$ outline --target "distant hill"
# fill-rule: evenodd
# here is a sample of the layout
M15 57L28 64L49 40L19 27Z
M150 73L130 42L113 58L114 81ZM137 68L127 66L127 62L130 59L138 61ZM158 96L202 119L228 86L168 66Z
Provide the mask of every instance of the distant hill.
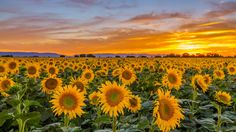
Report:
M52 53L45 53L31 52L0 52L0 56L13 55L11 56L18 57L27 57L25 56L30 57L36 56L41 57L60 57L60 54Z

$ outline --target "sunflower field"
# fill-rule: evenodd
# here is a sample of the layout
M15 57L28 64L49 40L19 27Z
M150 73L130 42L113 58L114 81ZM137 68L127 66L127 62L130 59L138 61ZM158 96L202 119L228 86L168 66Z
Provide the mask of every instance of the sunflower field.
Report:
M236 58L33 58L27 57L25 58L0 58L0 132L63 132L107 132L111 131L128 132L156 132L161 131L166 132L171 131L202 132L215 131L232 132L236 131Z

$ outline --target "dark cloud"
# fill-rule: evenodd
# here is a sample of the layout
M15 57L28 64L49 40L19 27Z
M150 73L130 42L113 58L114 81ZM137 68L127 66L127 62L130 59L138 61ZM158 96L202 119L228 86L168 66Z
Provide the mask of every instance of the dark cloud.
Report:
M151 12L153 13L139 15L129 19L124 22L139 23L147 23L159 20L167 19L176 18L180 18L184 19L189 18L189 15L185 13L175 12L170 12L172 13L167 12L159 13L155 13Z
M212 2L212 4L214 7L215 8L205 14L205 16L209 18L209 17L212 18L224 16L229 15L235 13L236 13L236 2L230 1L232 2L224 2L218 3Z

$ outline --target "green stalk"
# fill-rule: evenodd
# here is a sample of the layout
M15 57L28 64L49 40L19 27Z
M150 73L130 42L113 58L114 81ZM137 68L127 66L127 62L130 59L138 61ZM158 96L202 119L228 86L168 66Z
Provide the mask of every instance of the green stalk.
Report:
M68 130L70 120L68 116L64 115L64 125L66 128L68 132Z
M112 128L113 132L116 132L116 117L113 117L113 121Z
M221 127L221 112L222 108L219 104L217 108L218 114L217 128L216 131L219 132Z

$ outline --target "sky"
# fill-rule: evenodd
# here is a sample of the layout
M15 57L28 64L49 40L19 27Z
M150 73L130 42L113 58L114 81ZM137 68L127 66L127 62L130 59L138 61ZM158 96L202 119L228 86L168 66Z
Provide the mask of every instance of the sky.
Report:
M87 53L102 53L159 54L167 54L171 53L180 54L187 52L191 54L200 53L207 53L212 52L221 54L226 56L231 55L236 55L236 0L0 0L0 51L9 52L50 52L68 55Z

